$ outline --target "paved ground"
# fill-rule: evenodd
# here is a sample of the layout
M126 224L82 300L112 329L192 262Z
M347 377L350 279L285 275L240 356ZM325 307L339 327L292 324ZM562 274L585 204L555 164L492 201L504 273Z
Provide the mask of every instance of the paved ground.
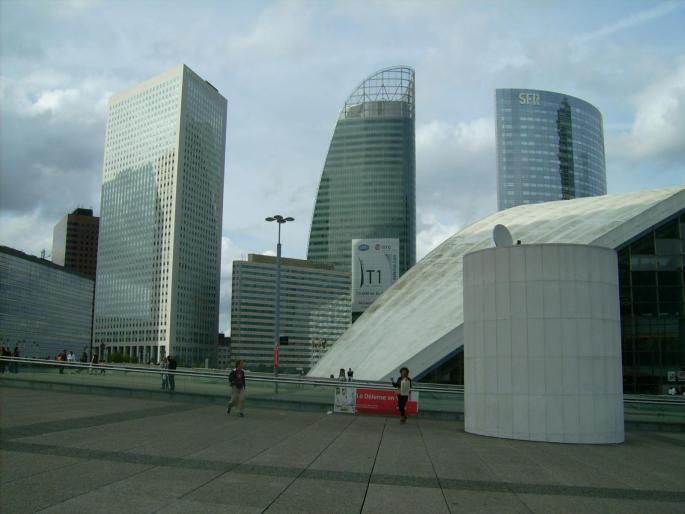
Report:
M248 410L246 418L228 417L222 407L38 391L1 387L0 392L0 509L3 513L44 512L97 512L300 513L400 513L425 514L454 512L685 513L685 434L629 432L626 444L607 446L567 445L499 440L465 434L461 423L411 420L403 427L393 418L328 415L290 411Z

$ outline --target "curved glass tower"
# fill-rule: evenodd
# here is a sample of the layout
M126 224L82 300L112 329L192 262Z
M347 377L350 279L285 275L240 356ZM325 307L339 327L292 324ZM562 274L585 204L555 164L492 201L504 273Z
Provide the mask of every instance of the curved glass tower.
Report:
M399 238L399 266L401 275L415 263L415 70L402 65L378 71L363 81L348 98L339 114L320 182L311 227L308 250L308 260L334 264L337 271L351 271L351 239Z
M602 195L607 193L602 117L598 109L583 100L559 93L525 89L496 89L496 115L498 186L498 209L502 210L519 205Z

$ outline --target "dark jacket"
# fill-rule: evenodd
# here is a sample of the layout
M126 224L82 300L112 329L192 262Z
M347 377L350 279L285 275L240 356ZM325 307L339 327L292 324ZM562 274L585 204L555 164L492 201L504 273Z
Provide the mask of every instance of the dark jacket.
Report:
M168 361L168 368L169 370L173 370L177 369L177 362L175 358L170 358Z
M244 370L235 368L229 373L229 382L231 386L237 387L241 389L246 387L246 380Z

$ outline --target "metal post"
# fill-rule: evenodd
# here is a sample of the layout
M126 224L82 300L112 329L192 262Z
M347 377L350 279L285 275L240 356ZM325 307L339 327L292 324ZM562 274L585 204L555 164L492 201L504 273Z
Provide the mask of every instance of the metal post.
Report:
M280 361L280 292L281 270L281 242L280 238L281 232L281 224L279 221L278 226L277 260L276 265L276 285L275 308L275 319L274 342L274 357L278 354ZM276 361L274 361L274 377L278 376L278 369Z

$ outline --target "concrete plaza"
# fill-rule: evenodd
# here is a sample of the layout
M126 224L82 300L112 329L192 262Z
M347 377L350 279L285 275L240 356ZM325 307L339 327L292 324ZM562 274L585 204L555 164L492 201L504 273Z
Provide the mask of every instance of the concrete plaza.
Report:
M43 512L197 512L388 513L509 512L685 513L685 433L628 432L626 444L596 446L535 443L494 439L465 434L460 422L413 419L403 426L394 418L352 416L249 408L249 392L245 419L227 415L221 406L0 387L1 402L0 433L0 511L6 513Z

